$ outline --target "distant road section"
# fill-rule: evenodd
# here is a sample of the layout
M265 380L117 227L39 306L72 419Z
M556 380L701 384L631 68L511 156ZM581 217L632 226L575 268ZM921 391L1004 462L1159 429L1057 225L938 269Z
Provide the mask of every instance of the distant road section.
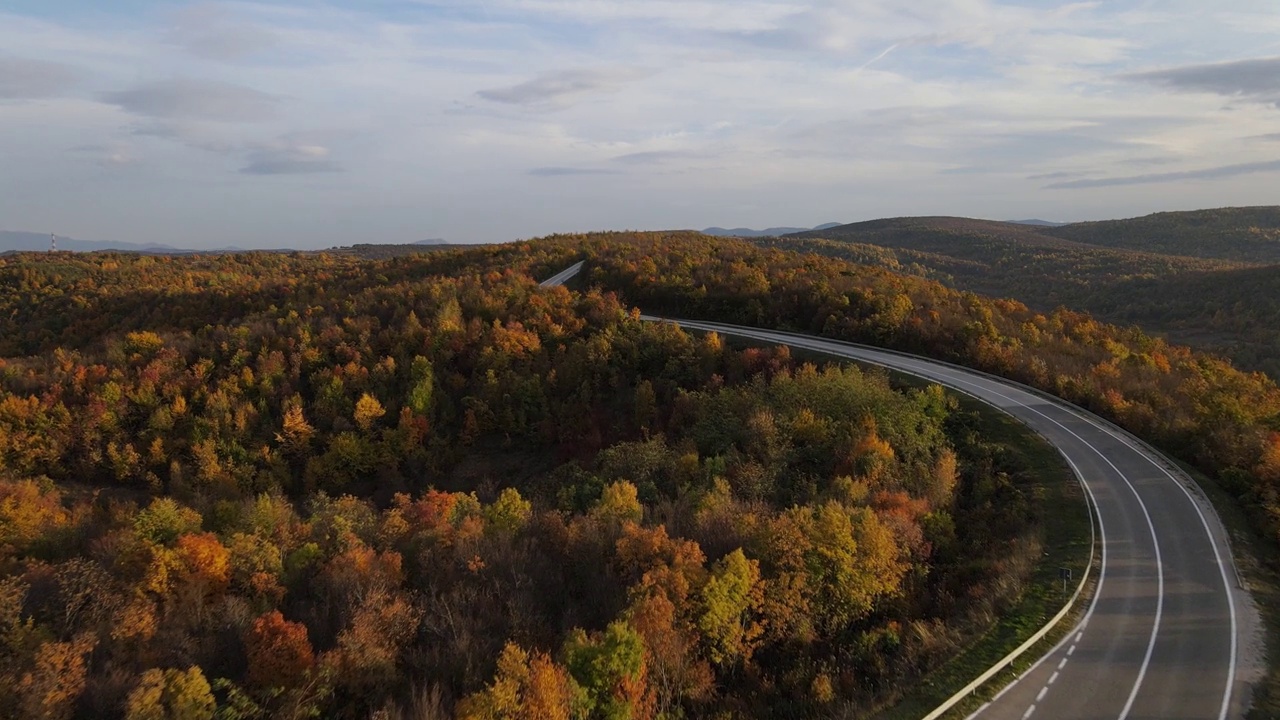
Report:
M974 716L1007 720L1098 718L1104 720L1243 717L1246 695L1237 665L1242 629L1236 609L1251 605L1236 581L1224 528L1191 480L1165 458L1091 413L1016 384L963 368L918 357L806 335L715 323L642 316L647 321L676 323L685 328L819 352L894 369L962 391L1007 412L1044 436L1061 451L1095 502L1101 547L1101 564L1096 592L1081 621L1062 641ZM560 285L580 269L580 263L544 283Z
M580 261L548 279L540 283L540 287L553 287L562 285L580 272L585 262Z

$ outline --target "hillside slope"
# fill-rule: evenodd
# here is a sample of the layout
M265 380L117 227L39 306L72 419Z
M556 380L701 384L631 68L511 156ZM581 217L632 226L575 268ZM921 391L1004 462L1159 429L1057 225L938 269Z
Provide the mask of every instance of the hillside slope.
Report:
M1041 228L1042 233L1050 236L1102 246L1178 255L1263 263L1280 263L1280 206L1260 206L1159 213L1137 218L1072 224L1059 227Z
M1169 335L1172 339L1231 356L1240 366L1280 374L1280 308L1270 302L1280 271L1239 258L1265 256L1266 241L1245 241L1267 235L1252 222L1265 222L1270 208L1163 214L1130 220L1080 224L1055 228L948 217L897 218L852 224L819 232L808 232L761 244L847 259L934 278L957 288L990 295L1015 298L1042 312L1061 306L1086 311L1112 322L1141 324L1146 330ZM1166 254L1147 247L1202 251L1209 241L1194 242L1192 227L1204 227L1210 238L1229 238L1217 250L1234 258ZM1169 239L1145 244L1142 240L1164 226L1181 228Z

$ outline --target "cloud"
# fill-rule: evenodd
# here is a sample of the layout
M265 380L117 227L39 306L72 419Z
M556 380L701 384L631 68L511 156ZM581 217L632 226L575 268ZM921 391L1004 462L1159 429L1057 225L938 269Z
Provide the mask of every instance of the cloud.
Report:
M1273 57L1221 63L1196 65L1125 75L1126 79L1144 82L1186 92L1207 92L1230 97L1242 97L1280 106L1280 57Z
M1059 171L1029 176L1025 179L1032 181L1043 180L1061 180L1074 177L1080 177L1084 173L1072 171Z
M55 96L59 95L74 87L80 79L80 73L70 66L26 58L0 54L0 98L15 99L31 99Z
M1118 161L1117 164L1131 166L1154 166L1171 164L1179 161L1179 158L1171 157L1137 157Z
M316 145L278 145L259 148L249 153L248 164L240 169L239 173L253 175L290 175L340 172L344 168L328 159L330 152L327 147Z
M1217 179L1249 174L1280 171L1280 160L1230 165L1196 170L1111 178L1086 179L1056 183L1045 186L1046 189L1076 189L1134 185L1191 180Z
M621 174L613 170L592 168L556 167L542 167L534 168L528 171L529 175L541 177L555 177L572 176L595 175L614 175Z
M592 93L616 91L626 83L647 76L650 72L636 68L615 68L611 69L574 69L545 74L534 79L508 87L483 90L476 93L481 98L499 103L529 106L548 105L560 107L567 106L567 101L574 97Z
M217 81L190 79L174 79L149 83L127 90L106 93L101 96L104 102L118 106L132 114L161 119L188 119L224 122L255 122L273 118L281 98L243 86Z
M136 164L138 160L133 151L129 146L119 143L110 144L87 144L70 148L70 152L74 153L90 160L95 164L105 168L120 167Z
M1263 141L1280 141L1280 133L1269 133L1271 134L1266 134L1250 136L1244 139L1248 140Z
M236 21L223 6L206 3L185 8L175 14L175 24L168 30L168 40L198 57L222 61L234 61L243 59L270 48L278 42L276 34L256 25Z
M654 165L672 161L703 159L711 156L707 153L686 151L646 151L627 154L611 158L611 162L630 165Z

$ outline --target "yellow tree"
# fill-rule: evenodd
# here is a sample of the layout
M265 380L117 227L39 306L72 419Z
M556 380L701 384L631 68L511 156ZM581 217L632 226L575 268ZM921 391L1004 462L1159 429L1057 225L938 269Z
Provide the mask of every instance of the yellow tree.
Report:
M726 666L749 659L762 630L756 619L761 602L759 563L746 557L739 548L717 562L702 591L703 609L697 624L707 645L710 658L718 665Z
M492 683L483 690L464 699L458 706L456 716L460 720L568 720L582 715L581 710L585 702L584 694L565 668L555 663L544 653L529 653L512 643L508 643L499 658L497 672Z
M305 453L316 431L305 418L300 398L287 408L283 417L281 433L277 434L276 439L287 452L295 454Z
M193 666L185 671L176 669L150 669L143 674L138 685L128 696L125 715L126 720L210 720L214 715L216 704L209 684L199 666Z
M386 411L380 402L374 397L368 393L364 393L356 403L354 414L354 419L358 427L365 432L369 432L377 420L385 415Z

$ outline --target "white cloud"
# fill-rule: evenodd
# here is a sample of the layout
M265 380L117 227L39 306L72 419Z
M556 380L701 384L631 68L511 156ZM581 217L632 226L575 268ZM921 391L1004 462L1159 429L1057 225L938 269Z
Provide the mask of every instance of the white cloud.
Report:
M0 99L30 99L60 95L74 87L78 82L82 73L64 64L0 54Z
M618 91L628 82L642 78L652 73L643 69L624 68L576 69L548 73L513 86L482 90L477 93L483 99L507 104L555 109L569 106L574 98L598 93Z
M229 7L218 3L200 3L183 8L174 14L172 24L165 35L170 42L197 56L220 61L232 61L243 60L273 47L277 41L276 34L258 25L237 19Z
M177 78L141 84L126 90L111 91L101 94L104 101L140 116L163 119L190 119L223 122L252 122L270 119L275 114L280 98L240 85L225 82L188 78Z

